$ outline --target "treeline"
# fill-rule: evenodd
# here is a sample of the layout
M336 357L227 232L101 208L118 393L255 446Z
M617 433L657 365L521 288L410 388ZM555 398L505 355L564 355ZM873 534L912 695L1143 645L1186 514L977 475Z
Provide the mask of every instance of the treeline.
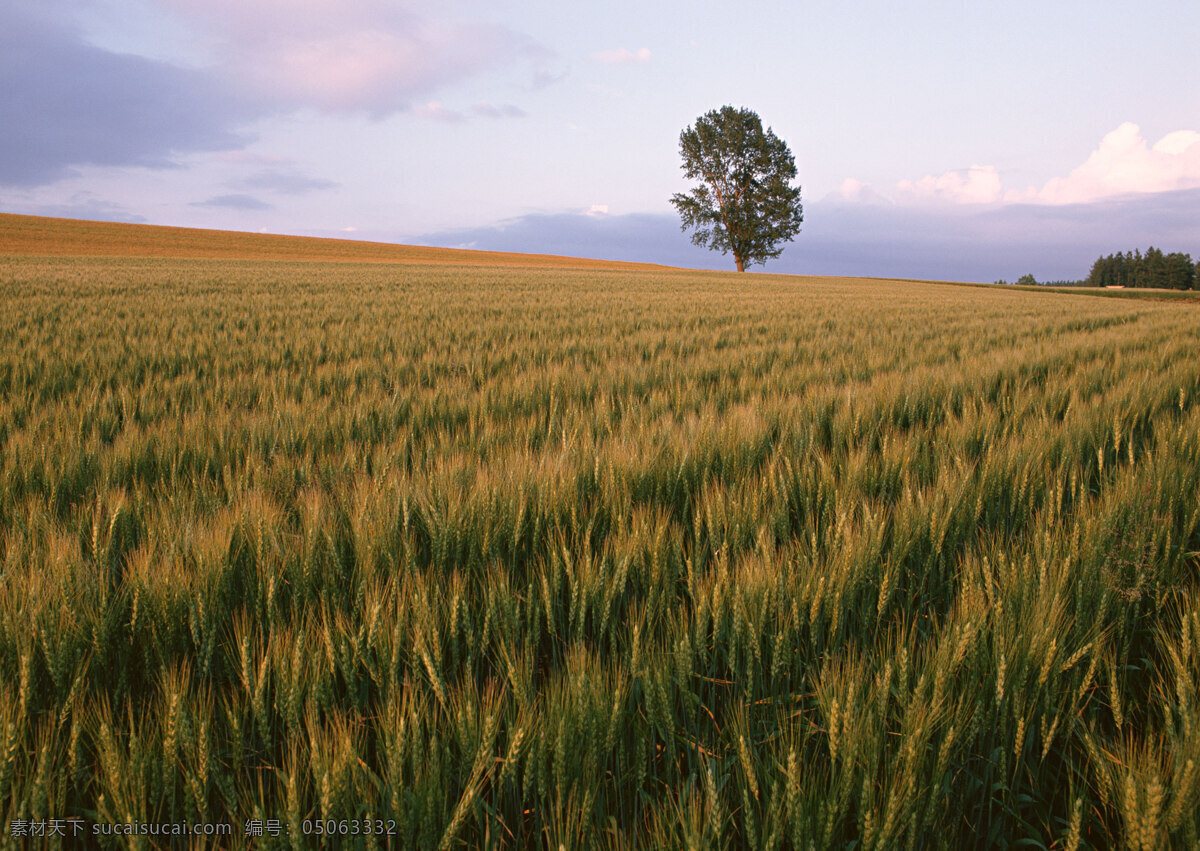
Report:
M1091 286L1119 286L1135 288L1186 289L1200 289L1200 262L1194 264L1189 254L1177 252L1165 254L1159 249L1150 246L1144 254L1137 250L1127 253L1120 252L1097 259L1093 265L1086 283Z
M1039 281L1031 274L1026 274L1012 283L1013 285L1020 286L1040 286L1061 288L1066 287L1083 287L1091 285L1085 280L1067 280ZM1009 285L1008 281L1004 279L998 279L995 283L999 285Z

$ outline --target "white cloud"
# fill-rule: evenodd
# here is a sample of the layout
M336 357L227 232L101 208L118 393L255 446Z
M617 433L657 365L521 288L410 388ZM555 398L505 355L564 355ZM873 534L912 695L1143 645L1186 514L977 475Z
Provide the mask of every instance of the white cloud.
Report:
M1059 204L1084 203L1121 195L1159 192L1200 187L1200 133L1188 129L1169 133L1151 147L1136 124L1125 122L1104 137L1085 162L1064 177L1053 178L1040 189L1030 188L1022 192L1009 192L1005 200Z
M531 38L493 23L443 19L412 12L384 0L157 0L192 24L220 66L259 96L286 107L314 107L328 111L365 111L378 116L405 110L414 99L497 67L531 61L536 66L550 54Z
M592 54L592 58L606 64L648 64L652 57L651 51L646 46L634 51L624 48L604 50Z
M419 117L450 123L463 121L465 117L461 112L446 107L438 101L431 101L425 104L419 105L413 108L412 113Z
M1001 200L1003 192L1000 176L995 167L973 165L969 169L949 171L939 176L928 175L916 181L903 180L896 184L895 196L898 202L910 203L990 204Z
M851 177L844 180L838 189L825 196L822 200L833 202L875 204L889 203L888 199L875 190L869 183Z
M601 216L609 214L609 205L593 204L584 214L588 216Z
M1030 187L1024 190L1006 189L995 166L978 165L912 180L902 180L895 184L889 196L880 193L868 184L850 177L826 198L832 201L870 203L891 200L906 205L989 205L1018 203L1052 205L1089 203L1131 195L1157 193L1200 188L1200 131L1180 130L1169 133L1151 147L1136 124L1125 122L1104 137L1086 161L1065 176L1052 178L1041 187Z

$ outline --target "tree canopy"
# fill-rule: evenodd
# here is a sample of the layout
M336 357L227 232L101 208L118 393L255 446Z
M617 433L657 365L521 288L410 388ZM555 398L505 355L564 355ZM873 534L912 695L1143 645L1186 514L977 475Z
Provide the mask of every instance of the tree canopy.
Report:
M760 117L750 109L727 106L706 113L680 134L681 167L689 179L699 179L702 184L685 193L674 194L671 201L681 215L683 230L694 229L692 243L733 255L739 272L748 266L778 257L783 251L782 244L791 241L800 230L803 217L799 186L790 186L797 174L794 159L786 143L777 137L769 127L764 131Z
M1178 252L1167 254L1151 246L1144 254L1139 250L1126 253L1120 252L1096 259L1086 282L1094 286L1120 286L1138 288L1191 289L1198 285L1197 272L1200 264L1193 266L1190 255Z

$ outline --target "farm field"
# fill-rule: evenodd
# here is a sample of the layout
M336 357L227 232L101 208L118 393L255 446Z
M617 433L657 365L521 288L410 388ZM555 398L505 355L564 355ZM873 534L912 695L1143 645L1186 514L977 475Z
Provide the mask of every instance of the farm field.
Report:
M0 816L9 843L13 823L72 817L98 823L229 822L232 837L190 840L196 847L602 848L1197 847L1200 823L1200 308L1191 304L916 282L715 273L536 258L326 256L360 249L310 245L304 260L286 260L286 237L217 251L221 237L176 234L201 246L187 257L145 256L152 238L131 230L124 256L85 256L107 241L78 223L75 243L27 222L33 235L0 237ZM278 836L243 837L246 820L278 821ZM156 847L161 839L110 836L111 847Z
M654 265L558 256L521 254L401 245L354 240L299 237L294 236L91 221L0 213L0 256L40 256L238 259L247 260L336 261L542 267L653 269Z

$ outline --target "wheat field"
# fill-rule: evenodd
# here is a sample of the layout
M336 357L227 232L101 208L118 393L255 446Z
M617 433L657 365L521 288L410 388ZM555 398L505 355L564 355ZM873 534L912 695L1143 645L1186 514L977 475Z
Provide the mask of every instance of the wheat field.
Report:
M627 266L41 256L9 251L0 270L0 820L230 821L223 847L654 848L1197 847L1200 828L1200 317L1193 305L908 282L709 273ZM249 819L279 821L279 836L242 837ZM112 847L156 847L146 836L109 838Z

